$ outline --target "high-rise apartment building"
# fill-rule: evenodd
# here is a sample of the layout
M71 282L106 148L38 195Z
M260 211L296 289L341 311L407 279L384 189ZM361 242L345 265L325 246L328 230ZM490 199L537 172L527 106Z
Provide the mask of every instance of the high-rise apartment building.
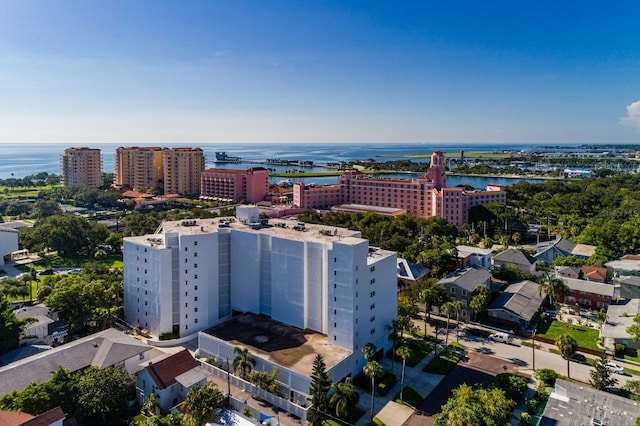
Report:
M203 151L198 148L171 148L149 147L119 147L116 151L114 184L138 190L145 189L155 190L166 194L173 193L184 195L198 195L200 187L200 175L205 166L205 159Z
M506 203L506 192L501 185L488 185L486 190L467 190L458 187L446 188L446 175L444 154L440 151L435 151L431 157L431 163L426 175L416 179L394 179L374 177L358 172L349 172L342 175L338 185L315 186L298 183L294 184L294 205L303 208L324 208L343 203L402 209L422 217L440 216L459 227L468 222L469 208L491 202Z
M101 153L100 149L95 149L84 147L78 148L69 148L65 150L61 159L62 173L62 183L66 186L80 186L92 188L96 188L103 185Z
M205 167L205 158L203 150L199 148L173 148L173 149L163 149L163 167L164 189L164 194L196 195L200 193L201 174Z
M396 253L372 247L358 232L346 229L298 223L290 220L276 220L266 225L260 223L257 207L238 207L236 221L229 221L205 219L164 222L160 233L124 239L124 292L125 320L131 325L149 330L154 335L169 333L185 336L231 320L232 312L257 314L298 329L319 333L326 344L349 355L339 370L347 374L363 367L362 347L367 343L373 343L379 348L389 348L388 327L397 315ZM211 337L210 343L203 343L203 350L216 356L220 355ZM225 344L230 354L234 346Z
M202 172L200 194L200 198L223 199L237 201L243 200L249 203L256 203L264 200L269 191L269 176L267 168L256 167L245 170L229 169L208 169Z

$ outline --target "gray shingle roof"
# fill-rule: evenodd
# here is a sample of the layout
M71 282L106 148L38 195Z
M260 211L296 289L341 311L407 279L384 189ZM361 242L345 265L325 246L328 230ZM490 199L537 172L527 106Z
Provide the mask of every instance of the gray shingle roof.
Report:
M494 260L506 263L511 263L519 265L532 265L536 263L535 259L529 255L519 250L513 249L510 248L499 253L494 256Z
M490 305L489 310L505 310L527 322L531 321L542 304L545 294L540 295L539 290L539 285L532 281L526 280L508 286L504 292Z
M571 278L563 277L557 277L565 283L570 290L575 291L582 291L593 294L612 297L614 296L614 285L610 284Z
M16 362L0 368L0 396L15 390L21 391L29 384L33 382L40 384L50 379L53 372L60 366L64 367L72 372L91 366L103 368L117 364L151 349L151 347L115 329L108 329L103 331L55 348L49 351L20 360Z
M491 272L484 268L472 265L457 270L443 278L437 283L446 285L449 284L454 284L472 293L478 286L487 282L491 277Z

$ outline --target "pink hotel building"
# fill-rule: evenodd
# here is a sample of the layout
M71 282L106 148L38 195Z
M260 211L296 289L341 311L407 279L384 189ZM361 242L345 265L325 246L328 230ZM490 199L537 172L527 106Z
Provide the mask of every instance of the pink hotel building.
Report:
M422 217L440 216L459 227L468 222L469 211L471 207L492 202L506 203L506 193L503 186L491 184L484 190L466 190L456 187L446 188L445 158L443 153L438 150L431 155L431 163L427 174L417 179L393 179L373 177L357 172L347 172L340 177L340 183L335 185L311 186L296 182L293 189L293 204L301 208L310 209L322 209L341 204L355 204L402 209Z
M249 203L256 203L264 200L269 190L268 171L264 168L256 167L245 170L225 169L207 169L201 173L201 181L200 198L213 198L226 199L234 201L244 200Z

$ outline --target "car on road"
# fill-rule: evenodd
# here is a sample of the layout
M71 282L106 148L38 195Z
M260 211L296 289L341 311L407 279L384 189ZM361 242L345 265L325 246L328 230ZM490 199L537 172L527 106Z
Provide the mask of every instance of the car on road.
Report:
M587 359L585 355L579 353L575 353L570 359L572 361L585 364L587 363Z
M507 333L501 332L500 332L489 335L489 339L494 341L496 342L509 343L510 341L510 335Z
M611 371L619 374L623 374L624 376L625 372L624 369L620 366L612 362L607 362L605 365L606 368Z

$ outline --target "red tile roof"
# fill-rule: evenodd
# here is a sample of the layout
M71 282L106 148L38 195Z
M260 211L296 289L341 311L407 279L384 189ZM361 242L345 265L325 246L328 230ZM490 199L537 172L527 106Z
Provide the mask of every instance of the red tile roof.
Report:
M65 415L61 407L59 406L43 413L28 421L21 424L21 426L49 426L52 424L65 419Z
M165 389L176 383L176 377L198 366L199 364L186 349L156 363L150 363L146 368L146 370L154 381L158 388L161 390Z

